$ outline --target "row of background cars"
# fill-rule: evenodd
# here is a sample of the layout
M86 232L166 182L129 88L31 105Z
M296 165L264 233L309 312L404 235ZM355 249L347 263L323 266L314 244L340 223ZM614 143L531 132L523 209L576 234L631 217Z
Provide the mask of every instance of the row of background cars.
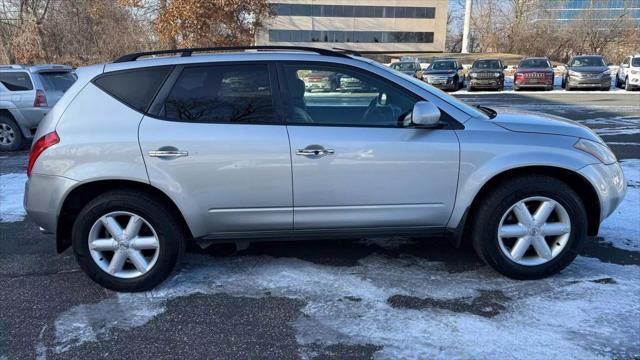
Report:
M451 58L434 59L425 70L417 59L400 61L390 64L391 68L420 79L440 89L454 91L467 87L468 91L483 90L505 90L505 71L508 67L499 58L488 58L476 59L469 69L465 69L457 59ZM596 89L607 91L611 88L612 72L602 56L596 55L580 55L572 58L564 67L561 74L561 87L566 90L583 89ZM552 65L551 61L545 57L529 57L521 60L517 66L513 67L513 82L512 87L514 91L526 89L553 90L554 88L557 66ZM640 55L626 57L615 72L615 86L630 91L640 87Z

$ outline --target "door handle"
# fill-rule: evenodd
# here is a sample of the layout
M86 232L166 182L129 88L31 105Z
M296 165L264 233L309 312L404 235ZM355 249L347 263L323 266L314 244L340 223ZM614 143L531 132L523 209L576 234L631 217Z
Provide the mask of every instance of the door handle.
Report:
M319 145L310 145L306 147L307 148L297 150L296 155L300 156L313 157L321 157L327 155L331 155L335 153L336 152L332 149L326 149L323 147Z
M180 150L152 150L154 151L149 151L148 154L150 157L167 158L175 158L184 157L188 156L188 151Z

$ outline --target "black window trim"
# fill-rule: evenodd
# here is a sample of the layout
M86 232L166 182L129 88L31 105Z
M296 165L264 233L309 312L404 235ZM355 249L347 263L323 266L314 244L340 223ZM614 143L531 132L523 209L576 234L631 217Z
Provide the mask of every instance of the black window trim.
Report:
M95 77L91 81L91 83L98 88L103 91L114 99L128 107L133 110L144 115L148 115L149 110L155 101L155 99L169 78L175 71L175 65L163 65L161 66L141 67L128 69L105 72ZM111 75L131 72L135 72L143 70L154 69L163 69L161 68L171 69L165 77L153 96L150 103L144 111L142 111L126 102L122 99L98 84L97 81L102 78Z
M213 124L234 125L255 125L278 126L286 125L284 120L283 109L281 103L281 93L275 67L272 61L234 61L206 62L177 65L168 77L156 95L148 111L145 115L154 119L159 120L180 123ZM233 122L223 121L209 121L187 120L173 119L162 116L165 101L178 80L184 69L191 68L200 68L222 66L232 66L234 65L267 65L267 69L269 73L271 94L274 117L274 121L269 123L254 121Z
M288 89L283 67L286 65L302 65L347 68L351 71L371 77L378 81L412 97L418 101L429 101L429 100L373 72L347 64L322 61L304 61L276 60L278 76L278 81L280 84L281 94L280 98L282 99L281 108L285 124L289 126L307 126L330 127L374 128L411 129L420 129L417 127L402 127L390 125L345 124L324 124L291 122L289 119L289 113L285 110L289 105ZM444 118L440 120L447 124L441 128L427 129L423 130L461 130L465 128L463 124L458 121L441 108L439 108Z
M11 90L5 85L0 82L0 83L7 91L11 93L23 91L34 91L36 88L32 77L30 73L30 72L23 70L15 69L17 70L6 71L2 71L1 74L7 74L22 73L26 74L28 79L29 79L30 87L29 89L19 90Z

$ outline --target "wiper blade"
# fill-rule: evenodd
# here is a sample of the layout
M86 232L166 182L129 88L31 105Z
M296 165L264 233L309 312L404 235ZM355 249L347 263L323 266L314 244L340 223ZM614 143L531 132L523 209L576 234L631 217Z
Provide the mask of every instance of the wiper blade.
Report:
M492 119L496 117L497 116L497 112L494 110L490 108L479 105L475 105L478 109L482 111L486 114Z

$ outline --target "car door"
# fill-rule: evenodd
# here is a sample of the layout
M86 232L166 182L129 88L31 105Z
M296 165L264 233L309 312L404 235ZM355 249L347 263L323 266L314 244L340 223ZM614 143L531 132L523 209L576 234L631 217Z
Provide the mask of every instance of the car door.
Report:
M249 233L290 230L293 222L291 165L289 143L286 127L281 121L273 94L278 93L273 66L266 63L223 63L188 66L176 68L151 107L152 116L145 116L140 126L139 134L141 147L151 184L166 192L177 204L202 235L217 237L245 236Z
M282 63L279 67L280 78L287 92L287 117L291 148L294 202L294 227L295 231L376 228L440 227L445 225L452 211L458 175L459 147L455 132L449 129L416 129L407 124L405 118L419 98L374 74L344 65L309 63ZM339 88L333 93L305 92L304 75L312 71L331 71L342 77L354 77L363 85L358 88Z

